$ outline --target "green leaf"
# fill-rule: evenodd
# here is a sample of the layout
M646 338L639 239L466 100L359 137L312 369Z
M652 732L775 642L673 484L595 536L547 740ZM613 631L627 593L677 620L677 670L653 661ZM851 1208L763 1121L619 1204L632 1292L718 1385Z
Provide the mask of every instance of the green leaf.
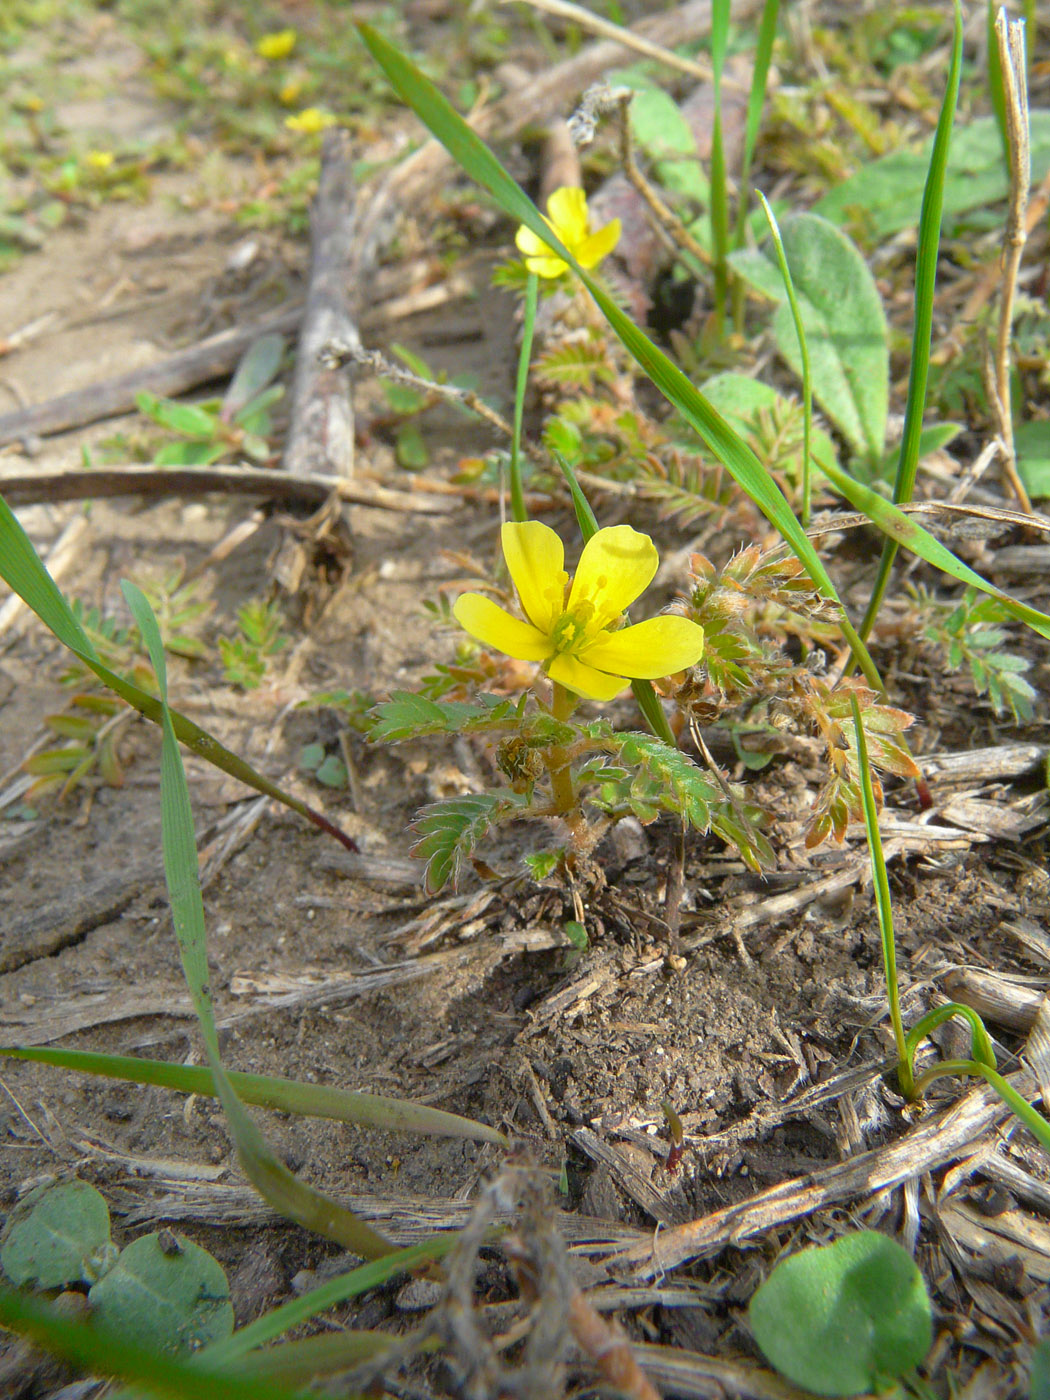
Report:
M0 1253L0 1265L13 1284L44 1289L58 1288L94 1277L110 1241L110 1218L107 1204L99 1192L87 1182L74 1180L38 1187L17 1204L9 1216Z
M337 755L333 754L326 756L322 762L317 768L314 775L317 781L323 785L335 789L341 789L347 786L348 776L346 767L342 759Z
M473 794L436 803L422 809L412 827L421 836L412 849L411 854L426 861L425 880L426 888L433 894L458 877L464 861L491 828L527 804L527 798L509 790Z
M886 321L878 291L864 258L846 235L829 222L809 213L786 217L781 224L784 248L799 304L809 350L814 396L857 453L876 464L882 456L887 421L889 360ZM732 267L753 286L777 303L773 326L778 349L793 370L801 375L801 354L779 267L771 241L763 250L742 249L731 256Z
M1033 1351L1030 1365L1029 1400L1050 1400L1050 1338L1044 1338Z
M164 399L144 391L136 394L136 403L141 411L161 426L187 437L210 439L214 437L217 429L216 415L197 405L183 404L171 399Z
M243 355L223 400L222 417L228 421L232 420L250 404L255 397L271 383L280 370L284 354L285 344L284 337L274 332L264 335L252 343ZM283 390L278 389L278 398Z
M680 108L668 93L657 87L635 87L629 111L633 138L654 164L654 173L659 184L669 191L686 197L706 207L710 199L709 184L700 163L694 135Z
M424 469L430 461L429 452L422 434L418 426L411 422L402 425L397 431L395 443L395 455L399 466L406 470L417 471Z
M826 193L814 207L814 213L841 224L851 222L874 244L880 244L903 229L917 225L919 207L930 163L933 139L915 151L899 150L868 164ZM1008 196L1009 179L996 119L991 116L979 118L955 134L946 174L943 211L949 216L994 205ZM1031 153L1033 189L1050 171L1050 109L1031 110Z
M209 438L205 440L198 439L170 442L158 449L153 459L155 465L172 467L179 466L205 466L217 461L229 450L226 443Z
M807 1249L779 1264L751 1301L749 1315L752 1330L767 1359L790 1381L822 1396L844 1396L883 1390L920 1365L932 1345L931 1306L921 1274L908 1252L897 1242L874 1231L860 1231L824 1247Z
M1015 424L1014 437L1018 472L1030 496L1034 499L1044 499L1050 496L1050 420Z
M203 1248L170 1230L137 1238L122 1251L113 1268L88 1291L94 1322L102 1331L145 1345L169 1355L189 1355L211 1343L231 1336L234 1320L227 1279L219 1262Z
M469 732L510 727L521 709L511 701L484 694L472 702L435 701L414 692L397 691L392 693L390 700L376 706L372 712L377 718L369 734L372 741L393 743L428 734Z
M299 769L305 772L315 773L325 759L326 753L324 744L315 742L302 746L299 753L298 764Z

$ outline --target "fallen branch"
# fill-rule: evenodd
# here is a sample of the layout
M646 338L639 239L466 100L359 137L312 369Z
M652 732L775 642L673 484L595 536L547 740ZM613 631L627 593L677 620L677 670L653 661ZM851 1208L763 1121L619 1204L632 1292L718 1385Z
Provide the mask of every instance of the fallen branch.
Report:
M400 491L365 482L310 475L293 477L281 471L239 466L157 468L153 466L125 465L117 467L86 471L82 469L19 475L0 475L0 495L13 507L37 503L114 497L124 495L170 496L215 493L261 497L286 505L297 504L320 506L334 494L345 502L389 510L434 515L447 513L456 508L452 499Z
M229 328L153 364L0 416L0 445L84 426L134 410L137 393L145 391L171 397L230 373L254 340L269 332L287 333L297 327L302 316L302 305L294 304L251 326Z
M352 474L354 457L354 422L351 395L352 379L349 367L321 360L321 349L332 340L351 345L361 343L346 299L355 247L351 136L347 130L334 127L324 134L318 190L311 211L311 257L307 298L299 339L291 398L291 419L283 456L283 467L290 475L303 476L311 474L345 478ZM356 268L358 282L363 269Z

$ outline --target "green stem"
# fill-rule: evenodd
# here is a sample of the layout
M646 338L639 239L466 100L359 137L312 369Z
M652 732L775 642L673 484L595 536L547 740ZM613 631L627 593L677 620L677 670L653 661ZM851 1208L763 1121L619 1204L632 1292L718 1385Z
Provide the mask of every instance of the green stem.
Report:
M549 750L545 757L550 778L555 807L559 815L566 820L575 837L579 823L570 816L578 805L571 775L571 765L569 753L565 748L557 747ZM555 720L566 721L571 717L576 705L576 697L563 686L554 682L551 711Z
M940 1062L921 1076L916 1084L916 1091L920 1096L937 1077L966 1075L983 1078L996 1092L1012 1111L1030 1130L1044 1148L1050 1151L1050 1123L1001 1075L989 1066L974 1060L950 1060Z
M521 443L524 402L532 351L538 299L538 276L530 271L527 280L525 293L522 338L516 381L510 465L510 496L512 517L517 522L524 522L528 519L522 482L521 459Z

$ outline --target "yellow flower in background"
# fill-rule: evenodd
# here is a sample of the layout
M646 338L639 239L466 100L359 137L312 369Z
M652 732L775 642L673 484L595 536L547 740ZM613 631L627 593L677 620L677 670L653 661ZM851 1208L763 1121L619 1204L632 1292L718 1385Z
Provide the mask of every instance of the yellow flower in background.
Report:
M255 45L255 51L261 57L269 61L279 61L287 57L294 50L297 40L297 31L291 27L283 30L270 33L261 37Z
M278 95L278 99L281 104L285 106L292 106L298 99L302 90L302 81L297 79L291 79L283 85Z
M685 617L665 615L621 628L623 611L649 586L658 568L658 554L650 537L626 525L600 529L585 545L571 587L564 566L564 549L560 537L542 522L504 523L501 535L504 557L527 621L516 618L481 593L461 594L452 610L457 621L475 639L518 660L541 662L551 680L580 696L601 701L611 700L633 679L657 679L694 665L703 656L703 627Z
M336 124L336 117L317 108L307 108L299 113L286 117L284 123L285 127L296 132L314 134L321 132Z
M113 165L115 157L113 152L102 150L89 150L84 157L85 163L89 168L99 171L107 170Z
M588 270L594 267L616 247L621 231L620 219L615 219L598 230L591 231L590 216L584 191L577 187L560 187L549 197L547 222L555 234L583 268ZM516 235L516 246L525 256L526 268L537 276L550 279L560 276L568 267L564 260L553 253L549 246L529 228L520 226Z

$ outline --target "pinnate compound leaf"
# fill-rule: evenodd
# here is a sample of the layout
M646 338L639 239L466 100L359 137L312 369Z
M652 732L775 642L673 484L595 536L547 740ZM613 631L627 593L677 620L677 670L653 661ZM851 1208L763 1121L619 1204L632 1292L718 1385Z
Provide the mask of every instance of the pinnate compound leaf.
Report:
M411 854L426 861L425 886L433 894L458 877L464 861L492 828L526 804L526 797L509 791L472 794L432 804L422 809L413 825L420 838L412 848Z
M186 1355L232 1335L234 1319L227 1280L221 1265L209 1252L182 1236L167 1230L138 1238L124 1249L112 1269L88 1291L95 1324L103 1331L172 1355Z
M19 1203L9 1218L3 1243L0 1247L0 1263L8 1279L15 1285L49 1289L89 1280L110 1243L110 1218L107 1204L99 1192L87 1182L73 1180L39 1187Z
M510 727L516 712L514 702L494 696L482 695L472 702L454 701L435 701L415 692L395 691L389 701L376 706L372 713L377 719L369 735L373 741L393 743L420 736L438 733L456 733Z
M874 1231L860 1231L824 1247L807 1249L780 1263L751 1300L749 1315L752 1330L767 1359L790 1381L822 1396L845 1396L884 1390L921 1363L932 1345L931 1306L921 1274L908 1252L895 1241Z
M886 320L879 294L865 260L851 240L829 221L809 213L784 218L781 233L807 339L814 396L857 454L877 466L883 454L888 408L889 358ZM773 326L778 349L796 374L801 374L801 357L795 328L772 242L758 250L744 249L731 255L732 266L751 285L777 303Z

